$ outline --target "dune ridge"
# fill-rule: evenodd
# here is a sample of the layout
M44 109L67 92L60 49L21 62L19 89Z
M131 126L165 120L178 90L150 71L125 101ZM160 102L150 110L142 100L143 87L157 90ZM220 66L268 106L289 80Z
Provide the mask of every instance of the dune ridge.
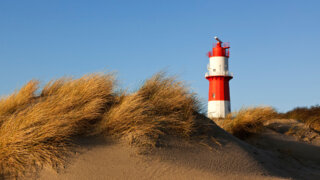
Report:
M195 93L191 92L183 82L160 72L145 81L137 91L130 93L121 90L117 85L115 75L110 73L105 74L99 73L87 75L77 79L63 78L51 81L41 88L39 81L33 80L28 83L18 91L0 100L0 179L101 179L105 178L120 179L207 179L218 178L241 179L281 179L286 178L307 179L317 179L320 175L320 167L312 163L308 165L308 159L300 159L300 151L295 151L292 156L285 147L279 146L281 153L267 145L274 146L273 142L284 142L289 134L283 135L281 141L274 138L279 136L266 135L271 141L261 144L264 140L262 135L269 126L266 122L281 115L272 108L268 107L257 107L250 109L244 109L224 119L209 120L202 113L202 106ZM302 143L298 147L307 147L309 152L319 152L319 146ZM289 140L292 148L296 146L295 141ZM312 118L312 128L318 122ZM220 128L218 124L225 129Z

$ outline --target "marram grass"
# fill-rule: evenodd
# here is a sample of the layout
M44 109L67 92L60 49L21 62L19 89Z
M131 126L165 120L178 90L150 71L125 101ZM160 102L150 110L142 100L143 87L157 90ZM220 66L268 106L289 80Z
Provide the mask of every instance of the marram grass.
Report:
M141 147L153 147L160 143L161 136L169 135L188 137L194 129L194 114L200 110L199 102L194 94L189 92L188 88L181 82L172 77L167 77L162 73L158 73L146 81L137 92L129 94L115 91L114 75L108 74L98 74L86 75L79 79L63 78L49 82L40 90L37 81L32 80L17 92L0 100L0 179L12 179L30 177L34 176L42 167L47 166L58 169L63 167L74 146L71 138L80 136L100 135L109 136L126 141L127 143Z

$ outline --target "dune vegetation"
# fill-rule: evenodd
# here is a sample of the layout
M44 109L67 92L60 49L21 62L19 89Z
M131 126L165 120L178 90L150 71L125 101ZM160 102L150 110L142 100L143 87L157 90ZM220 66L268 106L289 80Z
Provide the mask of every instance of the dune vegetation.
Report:
M234 112L230 114L225 118L224 119L216 120L221 127L230 133L237 137L241 139L244 139L250 136L250 135L260 133L264 128L264 127L263 123L268 120L269 120L278 116L278 115L277 111L273 108L271 107L267 107L261 106L259 107L243 108L238 111Z
M89 75L75 80L63 78L49 83L43 88L41 92L38 92L38 81L31 81L18 92L0 101L1 116L0 133L0 172L3 177L16 177L32 173L44 165L49 165L55 168L61 167L64 163L66 155L71 152L72 142L70 138L75 135L84 134L91 130L89 126L99 120L112 101L113 94L113 77L110 75Z
M316 106L311 106L310 108L306 107L299 107L295 108L292 110L285 113L280 114L280 115L282 118L293 119L299 120L307 125L312 129L317 131L320 132L320 106L318 105L314 105Z
M146 81L138 91L129 95L122 95L119 100L110 110L106 112L103 118L97 126L99 132L101 132L107 136L112 136L119 137L127 141L131 144L154 147L158 143L160 143L160 135L175 135L184 137L188 137L192 132L194 125L194 118L195 112L200 112L200 106L195 94L189 92L184 84L172 77L165 77L164 73L159 73Z
M130 144L142 147L153 147L160 143L160 136L169 135L188 137L192 133L194 126L194 115L200 111L200 106L195 94L189 92L188 88L181 82L172 77L168 77L163 73L158 73L148 80L134 93L126 93L122 91L116 91L114 75L108 74L98 74L86 75L79 79L63 78L49 82L40 90L38 81L31 81L19 90L11 95L0 100L0 178L9 179L33 175L45 165L57 169L62 168L75 145L73 141L74 137L99 135L126 141Z
M281 113L277 112L274 108L270 107L259 106L257 107L243 108L238 111L230 113L226 118L220 119L213 119L218 125L230 133L237 137L241 139L245 139L254 134L258 134L262 132L265 128L265 122L269 120L276 119L292 119L297 120L305 124L309 128L300 128L296 130L292 129L291 130L294 135L307 133L310 129L319 133L320 131L320 106L316 105L309 108L305 107L298 107L285 113Z

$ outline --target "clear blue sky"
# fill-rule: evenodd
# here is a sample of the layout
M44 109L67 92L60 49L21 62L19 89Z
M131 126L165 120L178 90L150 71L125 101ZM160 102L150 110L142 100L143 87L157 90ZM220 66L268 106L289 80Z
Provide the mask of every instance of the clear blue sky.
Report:
M64 75L78 77L87 73L109 70L118 72L118 78L122 88L136 89L144 79L161 70L165 69L171 74L177 74L196 92L205 104L207 100L208 82L204 77L208 60L206 53L212 48L213 38L216 34L224 41L229 41L231 45L230 71L234 73L234 79L230 81L231 91L231 103L234 111L244 106L263 105L272 105L280 111L285 111L297 106L308 106L318 104L320 99L320 1L274 0L250 0L209 1L197 0L192 1L154 0L143 1L65 0L27 0L0 0L0 95L10 94L31 79L38 79L45 83L51 79L58 78Z

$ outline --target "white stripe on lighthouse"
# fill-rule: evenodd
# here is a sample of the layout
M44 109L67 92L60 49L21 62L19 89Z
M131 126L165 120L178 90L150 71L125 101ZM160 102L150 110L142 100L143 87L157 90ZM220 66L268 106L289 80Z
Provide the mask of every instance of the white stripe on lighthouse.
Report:
M220 100L222 101L218 101L214 100L216 101L208 101L208 117L211 118L216 118L221 117L219 118L224 118L231 112L231 108L230 101L226 101Z

